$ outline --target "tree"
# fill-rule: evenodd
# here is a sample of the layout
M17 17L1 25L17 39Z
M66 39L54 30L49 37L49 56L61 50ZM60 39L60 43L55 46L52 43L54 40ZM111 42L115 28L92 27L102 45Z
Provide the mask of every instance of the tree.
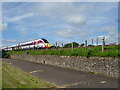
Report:
M0 57L4 58L8 58L10 55L6 52L8 51L3 50L1 51L0 52Z
M70 48L72 46L71 43L68 43L64 45L64 48Z
M73 42L73 47L79 47L79 43L75 42Z
M90 44L89 44L88 46L95 46Z
M52 45L54 46L49 47L52 48L56 48L56 46Z
M112 42L114 43L110 43L107 45L116 45L116 42Z
M64 45L64 48L71 48L72 47L72 43L68 43ZM79 44L77 42L73 42L73 47L79 47Z
M82 47L86 44L83 43L79 46Z

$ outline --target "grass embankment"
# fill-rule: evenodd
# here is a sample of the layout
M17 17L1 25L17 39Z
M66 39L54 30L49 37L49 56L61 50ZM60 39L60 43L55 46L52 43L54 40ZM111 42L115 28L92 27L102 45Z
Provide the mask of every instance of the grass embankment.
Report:
M0 90L2 89L2 62L0 58Z
M74 56L84 56L88 57L92 56L103 57L120 57L120 52L119 54L120 46L105 46L105 49L103 53L102 51L102 47L87 47L87 53L85 49L86 48L74 48L73 53L71 49L63 49L65 48L61 49L63 48L57 49L52 49L44 50L46 49L42 50L31 50L17 51L10 51L7 53L12 54L22 54L26 52L29 52L30 55L59 55Z
M56 86L43 80L33 76L25 72L21 71L21 70L7 64L8 63L3 63L2 66L2 88L55 88Z

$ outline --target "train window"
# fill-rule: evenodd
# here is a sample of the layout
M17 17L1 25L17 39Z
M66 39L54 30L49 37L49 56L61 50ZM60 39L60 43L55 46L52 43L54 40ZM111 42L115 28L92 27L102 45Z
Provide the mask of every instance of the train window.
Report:
M47 40L42 38L42 39L45 43L49 43Z
M35 43L39 44L37 43L44 43L40 40Z
M42 43L42 41L38 41L41 43Z

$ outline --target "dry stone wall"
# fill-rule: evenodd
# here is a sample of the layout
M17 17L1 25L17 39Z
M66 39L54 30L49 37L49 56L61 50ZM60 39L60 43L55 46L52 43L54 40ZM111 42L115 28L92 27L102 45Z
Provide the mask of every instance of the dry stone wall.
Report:
M37 63L47 64L56 66L61 67L77 70L85 72L87 72L99 74L109 77L118 78L119 74L118 60L119 60L118 58L114 58L108 57L107 58L103 57L92 57L88 58L84 57L66 56L62 56L50 55L11 55L12 57L12 59L22 60L27 61L29 61Z

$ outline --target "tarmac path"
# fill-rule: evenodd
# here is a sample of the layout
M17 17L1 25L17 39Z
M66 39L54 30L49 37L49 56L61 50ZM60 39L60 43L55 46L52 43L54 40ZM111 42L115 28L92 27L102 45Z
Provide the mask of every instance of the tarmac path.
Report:
M14 66L15 67L20 69L31 74L32 74L32 75L45 80L49 82L54 83L59 86L65 88L118 88L118 80L116 79L106 77L99 75L87 73L82 72L78 71L71 70L63 68L61 68L53 66L41 64L19 60L5 59L1 60L4 62L10 63L9 64Z

